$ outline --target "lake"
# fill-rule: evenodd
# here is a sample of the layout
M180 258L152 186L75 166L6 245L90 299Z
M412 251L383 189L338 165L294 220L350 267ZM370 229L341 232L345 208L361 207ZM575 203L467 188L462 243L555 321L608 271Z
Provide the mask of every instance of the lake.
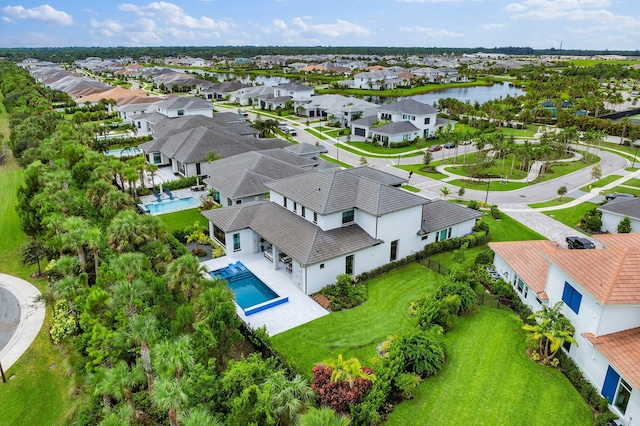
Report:
M502 97L503 98L508 95L514 97L525 95L523 90L508 83L497 83L491 86L478 86L451 88L429 92L428 93L402 97L401 99L414 99L420 102L430 105L436 104L440 98L455 98L465 103L468 99L473 105L476 101L481 104L490 100ZM365 97L365 100L379 104L386 103L400 99L394 97Z

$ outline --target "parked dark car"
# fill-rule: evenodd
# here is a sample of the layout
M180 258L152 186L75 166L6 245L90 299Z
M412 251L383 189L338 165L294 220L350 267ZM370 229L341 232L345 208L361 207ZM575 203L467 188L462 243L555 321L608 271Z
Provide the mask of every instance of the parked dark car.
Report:
M439 151L443 148L442 147L441 145L434 145L428 148L429 153L430 152L434 152Z
M569 249L594 249L596 248L593 242L586 238L574 236L565 238Z
M607 194L605 197L607 201L613 200L620 197L621 198L631 198L635 197L635 195L626 193L609 193L611 194Z
M451 142L448 142L443 145L445 149L451 149L456 147L456 144Z

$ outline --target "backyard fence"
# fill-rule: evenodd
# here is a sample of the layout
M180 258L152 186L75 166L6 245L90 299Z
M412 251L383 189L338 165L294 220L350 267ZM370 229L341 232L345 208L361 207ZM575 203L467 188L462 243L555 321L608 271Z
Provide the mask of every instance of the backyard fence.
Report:
M447 275L451 272L449 268L436 261L429 258L428 258L421 261L421 264L434 271L441 275Z

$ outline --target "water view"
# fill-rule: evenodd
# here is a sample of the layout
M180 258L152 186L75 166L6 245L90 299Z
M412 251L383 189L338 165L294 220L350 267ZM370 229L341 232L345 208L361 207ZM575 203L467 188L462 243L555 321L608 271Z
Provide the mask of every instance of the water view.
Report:
M478 86L451 88L434 91L428 93L403 97L401 99L414 99L420 102L430 105L437 103L440 98L454 98L464 102L469 100L472 104L476 102L483 103L492 99L503 98L508 95L514 97L526 94L522 89L511 85L508 83L498 83L491 86ZM373 96L364 98L365 100L379 104L392 102L398 99L397 97L377 97Z

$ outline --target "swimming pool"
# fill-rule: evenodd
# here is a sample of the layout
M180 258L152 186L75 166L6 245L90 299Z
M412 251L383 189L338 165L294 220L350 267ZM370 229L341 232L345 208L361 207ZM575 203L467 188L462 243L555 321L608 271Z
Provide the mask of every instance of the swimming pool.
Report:
M122 156L133 156L137 155L142 154L142 150L140 148L136 147L131 147L133 148L116 149L107 151L105 154L109 156L121 157Z
M144 204L144 209L153 215L188 209L198 207L201 203L193 197L187 197L185 198L175 198L172 200L167 199L160 202L156 202L148 204Z
M234 293L236 302L243 310L247 316L273 307L288 301L288 297L281 297L259 279L240 262L236 262L235 264L231 264L227 267L216 270L209 273L212 278L218 277L227 281L227 284Z

